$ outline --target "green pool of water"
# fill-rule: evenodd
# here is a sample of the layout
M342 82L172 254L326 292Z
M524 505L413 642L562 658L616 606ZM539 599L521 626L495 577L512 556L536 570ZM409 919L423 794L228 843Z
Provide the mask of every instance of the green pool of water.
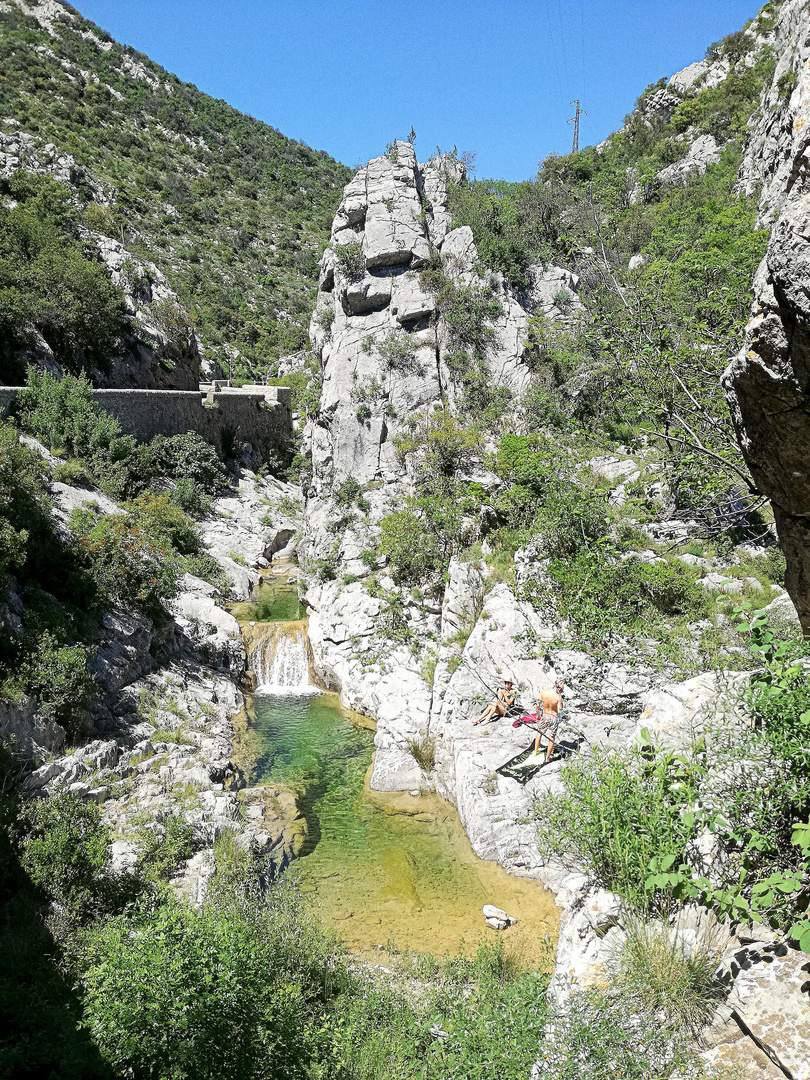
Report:
M295 866L303 893L308 894L323 918L357 955L379 956L378 945L441 955L461 948L474 949L481 940L494 940L494 933L484 925L480 907L487 902L502 906L521 921L509 931L508 946L520 950L532 965L546 962L549 954L544 935L555 934L557 923L552 896L536 882L512 878L496 864L483 862L474 855L454 809L435 795L382 795L370 791L367 780L373 753L373 733L346 714L332 695L309 698L255 696L254 705L258 752L256 781L294 784L300 793L299 803L307 819L309 832L302 855Z
M231 613L240 621L277 622L297 621L303 618L307 612L298 597L297 584L288 582L283 577L279 579L271 578L263 581L252 590L250 601L230 605Z

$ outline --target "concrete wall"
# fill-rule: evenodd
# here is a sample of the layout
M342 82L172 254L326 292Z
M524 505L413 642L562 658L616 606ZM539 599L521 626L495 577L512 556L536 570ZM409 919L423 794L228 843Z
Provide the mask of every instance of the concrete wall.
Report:
M292 436L291 391L286 387L252 387L244 389L230 388L214 392L128 389L93 390L93 398L100 408L117 419L123 431L141 441L147 441L158 434L170 436L194 430L221 452L230 453L238 442L249 443L257 456L264 460L273 452L284 453ZM0 411L7 416L20 387L0 387Z

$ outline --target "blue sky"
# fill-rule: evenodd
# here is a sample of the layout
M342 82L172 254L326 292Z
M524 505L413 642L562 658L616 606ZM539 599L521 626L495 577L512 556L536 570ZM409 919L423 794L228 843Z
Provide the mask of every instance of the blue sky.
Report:
M596 143L618 128L646 85L702 57L708 45L740 27L760 6L748 0L73 0L80 11L119 40L138 49L186 81L351 166L382 153L388 140L405 137L413 124L419 159L428 158L437 146L475 152L477 176L518 180L534 176L538 161L549 153L571 150L571 99L580 98L587 115L582 119L580 145Z

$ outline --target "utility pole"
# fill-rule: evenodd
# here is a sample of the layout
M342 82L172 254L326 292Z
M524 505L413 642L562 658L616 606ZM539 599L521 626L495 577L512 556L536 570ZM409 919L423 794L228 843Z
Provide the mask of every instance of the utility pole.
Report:
M572 153L578 152L579 146L579 124L581 115L587 115L586 111L580 109L580 105L579 98L569 103L576 107L575 117L566 122L574 124L574 129L572 149Z

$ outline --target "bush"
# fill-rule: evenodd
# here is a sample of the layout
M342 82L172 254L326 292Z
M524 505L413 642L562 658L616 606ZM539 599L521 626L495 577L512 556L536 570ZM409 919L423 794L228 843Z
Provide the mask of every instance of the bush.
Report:
M150 477L180 481L192 481L201 492L214 493L228 485L228 474L215 449L196 432L188 432L169 437L157 435L148 443L147 464Z
M193 827L186 824L175 814L171 814L164 823L164 831L161 836L155 829L149 830L141 842L138 860L138 873L145 882L157 882L170 879L191 856L199 845L198 838Z
M93 582L101 603L117 602L151 613L159 611L163 601L174 596L182 570L172 546L165 536L153 537L141 521L129 514L112 514L96 515L92 510L77 508L71 514L69 526L84 556L86 570Z
M471 459L481 452L482 442L480 434L463 426L445 408L417 421L408 433L395 437L395 450L402 461L409 454L414 454L414 463L419 481L425 486L443 478L452 478L471 465Z
M94 485L94 478L88 469L82 462L75 459L71 459L55 466L51 478L56 482L71 486L90 487Z
M419 582L428 574L439 572L445 569L460 540L462 524L459 507L451 501L433 497L408 500L407 508L389 515L382 519L379 552L389 559L393 575L397 580Z
M627 938L613 966L614 985L618 987L632 1012L661 1017L667 1029L674 1031L687 1031L696 1037L711 1019L717 1007L725 997L726 989L717 976L722 950L728 938L715 924L712 930L711 915L705 918L694 939L680 927L676 917L674 926L637 916L630 919Z
M19 352L33 344L38 333L44 338L65 370L77 372L87 367L107 365L123 327L123 295L121 289L113 285L103 264L86 258L77 241L76 211L70 186L45 177L21 173L4 182L18 205L9 207L0 199L0 358L3 362L3 381L19 382Z
M539 1063L541 1080L575 1080L586 1075L591 1080L613 1080L617 1076L629 1080L666 1080L687 1075L699 1080L707 1075L695 1050L689 1045L684 1033L662 1023L659 1016L648 1012L637 1013L623 993L587 987L572 996L569 1009L553 1008L549 1015L549 1030L554 1033L540 1044Z
M42 713L62 725L73 740L83 731L83 711L96 685L95 680L86 667L92 651L84 645L60 645L51 632L45 631L37 636L33 650L26 655L20 666L19 674L27 690L36 697Z
M417 345L406 332L392 330L387 333L377 348L378 355L385 371L402 373L424 374L417 362Z
M192 478L180 477L175 483L169 494L169 498L185 513L196 518L201 518L207 515L211 509L211 499L204 495L200 488Z
M274 888L265 898L257 889L224 888L199 909L168 898L156 908L146 903L129 918L119 917L96 927L86 936L78 956L85 1003L85 1020L105 1061L119 1074L184 1078L211 1077L278 1080L307 1080L332 1035L328 1008L347 978L325 941L318 936L288 891Z
M130 526L142 536L149 537L151 541L169 546L181 555L196 555L200 549L200 539L198 527L169 496L150 493L145 493L134 500L124 504Z
M639 631L649 637L664 616L684 615L695 619L706 611L707 601L693 571L679 563L649 564L632 561L620 562L598 550L580 552L567 558L552 558L547 567L548 578L559 588L553 590L543 585L529 584L525 594L539 606L553 602L559 614L581 638L603 643L614 634L627 635ZM572 517L570 542L577 542L576 517ZM567 535L563 531L555 543L559 543Z
M21 832L21 863L33 883L63 906L71 917L83 920L100 908L110 857L110 836L108 828L102 823L100 810L96 805L70 793L27 803L20 815L19 828Z
M356 279L362 277L365 271L365 259L362 253L362 246L356 243L335 246L334 250L339 265L349 279Z
M685 862L687 844L696 836L696 820L684 818L683 808L698 799L697 771L674 754L651 754L638 748L624 753L595 750L588 757L577 757L561 774L562 790L559 794L539 796L535 813L539 820L556 822L555 827L538 834L543 855L562 857L584 867L595 882L632 902L641 912L655 899L644 887L652 858L672 856Z

